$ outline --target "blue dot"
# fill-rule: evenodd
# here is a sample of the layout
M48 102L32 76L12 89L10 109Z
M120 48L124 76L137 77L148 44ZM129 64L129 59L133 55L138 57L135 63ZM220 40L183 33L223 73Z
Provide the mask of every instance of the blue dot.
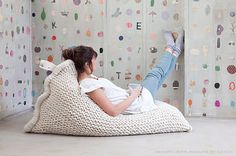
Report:
M27 90L25 87L23 90L23 97L26 98Z
M231 107L235 107L235 101L231 101L230 103Z
M34 13L32 13L32 17L35 17L37 15Z
M31 92L33 98L35 95L35 90L32 90L32 94Z
M122 41L124 39L123 36L119 36L119 40Z

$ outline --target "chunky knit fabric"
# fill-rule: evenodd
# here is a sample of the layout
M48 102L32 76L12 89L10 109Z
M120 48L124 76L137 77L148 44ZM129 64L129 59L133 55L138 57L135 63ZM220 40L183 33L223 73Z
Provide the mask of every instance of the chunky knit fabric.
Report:
M70 135L93 136L116 136L125 135L148 134L158 133L177 132L191 131L192 128L182 114L178 109L164 102L158 105L158 109L144 113L132 115L123 115L121 114L116 117L112 117L108 115L103 111L87 96L81 95L79 85L77 81L77 74L72 60L66 60L54 68L52 73L45 79L44 86L44 93L38 97L35 107L33 118L25 125L24 130L26 132L41 133L48 133Z

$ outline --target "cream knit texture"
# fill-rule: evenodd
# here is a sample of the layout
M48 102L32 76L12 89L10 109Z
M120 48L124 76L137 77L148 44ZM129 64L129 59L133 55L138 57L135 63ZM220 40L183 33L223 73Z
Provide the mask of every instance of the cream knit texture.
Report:
M74 64L72 60L66 60L55 67L50 75L44 80L44 92L38 97L32 119L25 125L24 130L25 132L69 135L88 136L116 136L127 135L150 134L158 133L181 132L188 132L192 130L191 126L178 109L164 102L158 105L158 109L148 112L132 115L123 115L121 114L115 117L110 116L101 109L88 97L84 95L81 95L79 85L77 81L77 73Z

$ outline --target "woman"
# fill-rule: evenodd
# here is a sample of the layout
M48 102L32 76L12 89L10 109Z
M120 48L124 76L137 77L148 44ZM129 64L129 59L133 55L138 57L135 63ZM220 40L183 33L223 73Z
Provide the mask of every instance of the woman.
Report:
M92 74L96 67L96 62L97 53L90 47L83 46L79 46L63 50L62 55L65 60L70 59L74 62L78 75L77 80L78 78L79 85L81 89L81 93L86 95L90 98L105 112L109 115L114 117L120 114L133 114L140 113L153 110L157 108L154 102L155 96L159 88L163 82L174 68L177 59L180 54L183 47L183 30L179 34L175 42L171 31L164 31L164 35L167 42L167 47L166 45L165 51L159 62L146 76L142 82L140 87L134 88L135 89L129 88L129 91L128 91L117 86L107 79L103 78L98 78Z

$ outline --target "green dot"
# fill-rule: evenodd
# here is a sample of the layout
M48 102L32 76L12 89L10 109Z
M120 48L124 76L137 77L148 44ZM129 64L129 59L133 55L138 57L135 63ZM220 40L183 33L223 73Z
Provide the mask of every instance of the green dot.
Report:
M74 16L75 20L78 20L78 13L75 13Z
M215 66L215 71L220 71L220 66Z
M209 66L207 64L203 64L203 68L205 69Z
M114 61L111 61L111 65L113 68L114 64Z
M41 13L41 19L44 21L46 18L46 13L44 7L43 10Z

